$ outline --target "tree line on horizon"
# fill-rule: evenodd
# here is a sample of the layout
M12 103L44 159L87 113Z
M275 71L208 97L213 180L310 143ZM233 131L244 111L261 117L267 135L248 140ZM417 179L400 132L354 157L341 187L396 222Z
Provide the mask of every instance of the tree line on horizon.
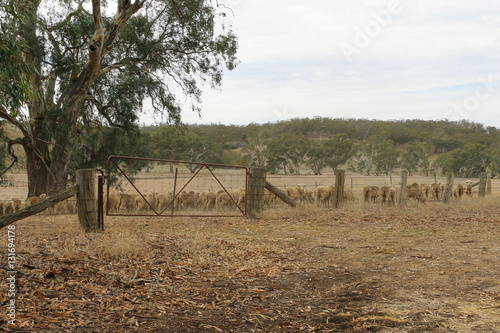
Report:
M143 127L140 132L147 137L146 141L150 142L149 155L158 158L214 163L234 164L267 169L271 173L297 174L304 173L320 174L334 170L340 167L365 175L390 175L397 169L407 170L411 176L416 173L428 176L436 174L440 175L453 172L460 177L478 177L481 172L490 171L494 176L500 172L500 131L494 127L485 127L481 124L465 120L456 122L443 120L439 121L411 120L388 121L357 119L317 118L305 118L264 124L232 125L213 124L209 125L198 125Z

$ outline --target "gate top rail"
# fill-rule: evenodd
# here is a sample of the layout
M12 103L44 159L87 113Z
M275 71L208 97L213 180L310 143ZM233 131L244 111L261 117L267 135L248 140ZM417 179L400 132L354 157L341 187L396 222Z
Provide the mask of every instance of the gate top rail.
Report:
M230 168L245 169L248 174L248 168L244 166L240 166L224 164L209 163L201 162L197 162L177 160L171 160L151 158L134 157L126 156L112 155L108 157L107 165L109 170L109 164L112 159L121 159L138 160L156 162L173 163L182 164L199 165L215 167L221 167Z

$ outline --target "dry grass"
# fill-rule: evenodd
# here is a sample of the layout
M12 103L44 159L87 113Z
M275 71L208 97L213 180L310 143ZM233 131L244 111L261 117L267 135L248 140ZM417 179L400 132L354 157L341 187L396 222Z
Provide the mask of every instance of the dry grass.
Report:
M112 324L113 331L139 331L145 328L194 332L215 327L228 332L248 331L265 332L317 331L442 332L494 332L500 330L498 311L500 304L500 267L497 262L500 246L500 196L492 195L482 199L476 197L453 201L446 205L438 202L418 203L410 200L405 207L390 207L357 201L346 204L338 210L317 208L312 205L291 209L283 205L266 211L263 219L251 221L244 218L180 218L106 217L104 233L90 234L82 233L75 215L33 217L16 223L16 239L20 270L26 278L26 285L38 280L70 298L78 281L83 289L100 288L100 296L92 301L104 309L115 303L126 308L140 306L126 299L148 299L148 305L141 309L140 318L161 318L124 328L126 321L103 310L88 314L93 320L84 331L98 331ZM32 290L25 289L19 297L20 314L26 309L34 309L45 319L56 316L32 297ZM88 264L91 279L78 275L64 276L64 271L77 271L68 261ZM126 282L135 276L156 282L132 288ZM54 269L61 278L44 282L47 271ZM0 242L5 258L6 236ZM32 271L22 268L23 264L37 268ZM159 306L165 314L158 314Z

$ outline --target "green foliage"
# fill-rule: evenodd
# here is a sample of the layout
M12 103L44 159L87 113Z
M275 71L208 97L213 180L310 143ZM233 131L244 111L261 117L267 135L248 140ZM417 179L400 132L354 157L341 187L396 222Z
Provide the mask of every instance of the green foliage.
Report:
M272 134L269 130L263 129L263 130L252 132L253 136L249 139L247 139L249 143L244 147L243 146L242 152L244 157L243 161L245 165L252 167L262 168L266 168L270 157L271 152L268 146L271 139Z
M348 138L347 134L337 134L332 137L321 142L324 154L326 154L325 162L331 169L335 170L341 165L345 164L348 160L354 153L354 145L353 141Z
M187 130L185 127L175 126L162 126L158 132L151 133L151 148L153 153L153 157L160 159L185 161L205 163L221 163L222 150L215 144L210 144L210 141L197 134Z
M149 150L150 136L148 133L144 133L136 129L131 129L127 131L112 127L104 126L97 128L86 128L85 133L82 133L80 142L73 156L71 170L94 168L107 169L107 165L108 157L112 155L140 157L151 157L151 151ZM146 166L148 162L140 161L129 161L122 167L130 174L135 174ZM71 179L74 179L74 172L70 172Z
M320 175L327 164L327 158L328 158L326 146L314 140L309 140L309 146L306 152L306 165L309 166L315 175Z
M417 143L411 142L405 145L405 149L401 156L401 167L407 170L410 177L414 172L415 172L421 169L427 176L430 168L430 163L429 159L431 152L433 148L430 144L423 142Z
M29 79L29 74L34 70L26 65L23 54L27 49L26 43L19 36L18 31L23 24L28 13L18 10L17 3L12 1L6 2L1 1L0 4L0 31L2 36L0 44L0 106L5 112L9 112L12 117L18 116L18 110L21 106L23 102L27 100L29 95L34 92Z
M492 151L486 146L481 144L471 143L466 145L463 149L456 149L451 152L442 155L437 158L436 162L442 169L443 173L452 172L461 177L479 177L480 174L490 169L494 172L498 172L498 156L497 152Z
M373 174L373 173L377 174L383 163L382 158L378 156L383 152L387 141L378 135L371 135L368 139L357 144L356 151L353 157L349 163L349 169L353 171L368 175L369 176ZM377 161L380 164L378 169L376 165Z
M466 150L464 142L476 138L481 142L490 142L489 146L477 142L477 144L489 147L492 152L492 160L488 167L495 173L500 163L494 151L500 151L500 131L493 127L485 128L481 125L469 122L427 121L373 121L348 119L306 118L261 125L253 123L245 126L225 125L218 124L186 126L186 130L203 136L210 145L216 145L225 151L222 160L254 167L266 168L270 173L299 173L301 168L309 167L314 174L321 174L327 166L333 169L347 164L350 170L368 175L391 175L395 169L403 168L413 173L418 172L429 176L442 170L460 170L460 167L450 167L448 150L458 152ZM417 128L409 134L414 140L402 139L403 135L396 136L394 132L403 131L413 127ZM468 174L473 174L475 169L468 167ZM389 136L398 139L399 143L388 139ZM330 135L331 130L339 133ZM241 153L240 159L235 155ZM159 129L148 129L153 132Z
M292 173L293 174L300 174L300 168L305 158L308 146L306 138L289 134L284 134L272 138L268 144L269 156L267 166L270 171L276 173L279 169L283 170L284 174Z
M224 12L228 8L206 0L178 2L159 0L111 3L107 1L96 2L90 9L83 1L50 1L50 11L42 10L46 1L0 1L2 40L0 44L0 116L22 130L24 138L14 142L23 146L27 156L26 161L32 165L28 168L29 196L52 192L65 186L70 167L95 161L87 153L102 150L95 147L87 148L86 138L82 138L80 133L91 136L94 129L109 126L129 131L137 127L138 114L142 113L145 99L151 101L152 109L147 111L160 114L171 123L179 124L181 105L174 91L184 95L194 111L201 112L201 86L219 87L221 83L223 71L234 69L238 62L236 58L237 38L225 23ZM205 146L197 142L198 138L187 136L190 158L197 160L207 154ZM29 111L22 115L18 112L19 108ZM5 141L13 140L1 134ZM125 136L116 135L126 141Z

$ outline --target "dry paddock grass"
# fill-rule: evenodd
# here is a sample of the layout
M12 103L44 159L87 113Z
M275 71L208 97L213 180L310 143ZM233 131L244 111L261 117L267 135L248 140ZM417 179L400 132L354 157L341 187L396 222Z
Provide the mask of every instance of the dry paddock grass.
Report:
M39 331L96 332L390 332L500 332L500 196L494 195L484 199L466 198L446 205L434 202L420 204L410 201L406 207L383 207L378 204L350 203L338 210L303 207L292 209L282 207L265 211L263 219L250 221L244 218L181 218L107 217L105 223L106 231L95 234L85 234L79 229L76 216L38 216L16 223L16 252L18 260L17 328ZM6 263L7 235L4 229L0 244L2 259ZM4 306L7 286L4 282L0 287ZM7 328L4 311L2 328Z

